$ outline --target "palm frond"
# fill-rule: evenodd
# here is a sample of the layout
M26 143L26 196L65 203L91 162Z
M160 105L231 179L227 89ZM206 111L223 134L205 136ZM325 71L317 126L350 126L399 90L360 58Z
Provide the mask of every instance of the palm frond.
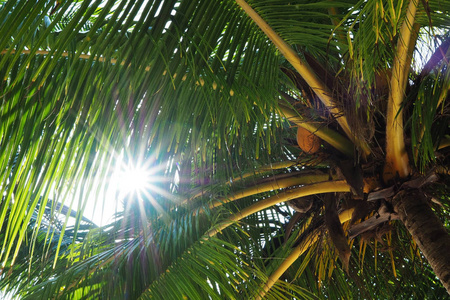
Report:
M389 297L442 298L447 295L401 223L395 197L413 189L434 200L433 213L448 227L448 193L446 187L449 160L448 137L448 57L449 3L440 1L265 1L155 0L37 1L0 1L0 99L0 258L2 262L0 288L26 299L48 298L102 299L119 298L222 298L317 299ZM142 164L151 169L152 182L143 193L121 195L110 192L118 166ZM86 212L91 204L97 212L119 201L124 202L109 225L97 227ZM337 247L345 240L351 252L349 265ZM314 153L302 146L311 136L317 141ZM331 229L340 213L343 232ZM308 136L296 134L297 126L305 128ZM387 164L388 177L382 182L383 167ZM423 45L434 49L426 55ZM400 141L391 152L393 140ZM414 157L415 166L405 159ZM419 57L431 57L421 63Z

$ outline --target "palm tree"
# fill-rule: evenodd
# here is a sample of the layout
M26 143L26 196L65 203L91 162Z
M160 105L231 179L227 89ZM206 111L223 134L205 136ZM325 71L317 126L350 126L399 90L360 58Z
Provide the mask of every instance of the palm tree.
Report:
M24 298L179 298L193 299L363 297L396 295L442 298L450 291L450 265L448 223L449 202L448 177L450 132L448 118L450 5L443 1L242 1L113 0L109 1L3 1L0 13L2 94L0 133L1 188L0 225L2 271L0 287ZM123 210L112 223L99 229L82 215L90 194L100 195L121 152L125 161L153 166L154 178L152 190L125 198Z

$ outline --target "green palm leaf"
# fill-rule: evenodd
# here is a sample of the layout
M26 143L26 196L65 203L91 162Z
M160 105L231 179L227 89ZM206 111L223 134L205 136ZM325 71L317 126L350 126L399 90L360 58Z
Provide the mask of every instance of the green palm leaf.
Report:
M431 210L448 229L448 135L448 54L449 4L438 1L259 1L101 0L95 1L0 1L0 102L0 231L1 289L26 299L47 298L103 299L126 298L245 299L263 297L271 299L369 298L378 293L382 297L445 297L446 293L403 226L411 221L399 207L410 209L417 199L433 198L437 205ZM152 190L122 198L123 208L109 225L96 227L85 214L90 201L94 201L94 211L118 201L118 195L106 196L118 163L151 166L153 174ZM315 138L317 152L302 149L294 131L298 125ZM425 43L438 48L427 62L418 63ZM352 249L349 267L337 261L342 255L340 242ZM447 289L446 269L434 269ZM417 196L402 201L401 195L415 191ZM432 257L419 239L418 244L426 257ZM438 239L447 242L446 234Z

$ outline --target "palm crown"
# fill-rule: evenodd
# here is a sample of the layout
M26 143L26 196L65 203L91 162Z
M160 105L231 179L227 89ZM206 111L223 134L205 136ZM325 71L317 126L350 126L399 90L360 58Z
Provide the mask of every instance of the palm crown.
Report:
M5 1L0 11L2 95L0 133L3 195L0 208L2 277L0 286L25 298L185 298L189 299L260 298L369 297L377 293L389 298L394 292L439 298L446 294L433 274L450 290L450 266L448 225L449 101L449 4L439 1L201 1L115 1ZM90 194L99 196L112 171L114 161L122 151L126 162L144 162L157 170L153 190L124 200L124 209L110 225L98 227L82 215ZM115 199L105 199L97 205L107 205ZM409 273L414 268L420 276Z

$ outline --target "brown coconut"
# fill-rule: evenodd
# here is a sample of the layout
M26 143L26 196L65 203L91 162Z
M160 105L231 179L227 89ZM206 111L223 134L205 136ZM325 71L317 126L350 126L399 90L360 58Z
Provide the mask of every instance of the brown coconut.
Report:
M319 138L315 135L302 127L298 127L297 132L297 142L299 147L305 152L309 154L313 154L319 151L321 143L320 138Z

